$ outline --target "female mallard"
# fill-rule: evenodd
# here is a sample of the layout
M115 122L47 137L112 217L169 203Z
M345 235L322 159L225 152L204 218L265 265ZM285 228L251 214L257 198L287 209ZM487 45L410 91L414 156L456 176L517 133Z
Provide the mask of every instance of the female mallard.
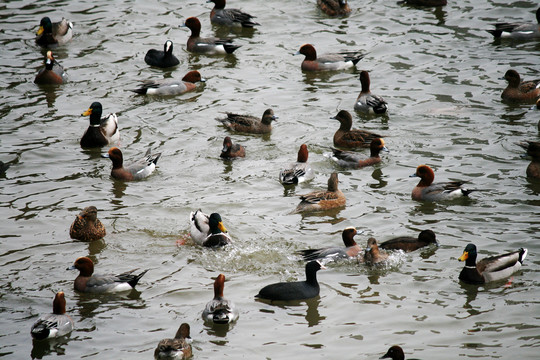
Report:
M94 206L90 206L83 209L73 222L70 228L70 238L85 241L92 241L102 239L106 234L106 230L104 226L97 217L97 208Z
M520 248L520 249L509 253L488 257L476 262L477 256L477 250L475 244L468 244L465 249L461 257L458 258L459 261L466 261L465 266L459 275L459 279L470 284L482 284L489 282L501 280L510 276L519 270L528 252L526 248Z

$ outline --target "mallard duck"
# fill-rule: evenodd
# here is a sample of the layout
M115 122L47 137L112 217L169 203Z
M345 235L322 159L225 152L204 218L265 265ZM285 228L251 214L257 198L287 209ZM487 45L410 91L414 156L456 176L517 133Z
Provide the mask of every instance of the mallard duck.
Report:
M231 237L227 234L227 230L223 224L221 217L218 213L213 213L209 216L200 210L191 213L190 216L191 230L190 235L194 242L205 247L218 247L226 245L232 242Z
M351 10L346 0L317 0L317 4L319 8L329 16L345 16L350 14Z
M97 217L97 208L94 206L90 206L83 209L73 222L70 228L70 238L85 241L92 241L97 240L103 238L106 234L106 230L104 226Z
M340 128L335 133L333 139L334 146L348 149L363 148L367 148L371 146L371 141L376 138L383 138L384 136L366 130L356 129L352 129L352 116L347 110L340 110L337 115L330 118L340 121Z
M186 323L182 323L176 333L175 337L172 339L164 339L159 342L154 353L154 358L157 360L181 360L190 358L192 355L192 350L190 342L191 341L190 334L190 326Z
M225 276L223 274L219 274L214 283L214 298L206 304L205 308L202 313L202 317L205 322L211 324L228 324L237 320L240 315L233 302L223 297L223 293L225 280Z
M72 39L73 33L73 24L65 19L64 18L59 22L52 23L49 17L43 17L40 22L40 26L37 32L36 43L41 46L46 47L53 45L62 45L66 43Z
M227 112L227 118L217 118L216 120L222 122L224 126L233 131L254 134L263 134L270 133L272 129L271 122L279 118L273 114L274 113L272 109L266 109L261 119L251 115L243 115Z
M90 125L89 126L83 135L80 141L80 146L84 148L92 148L101 147L114 144L118 142L120 137L118 123L118 119L115 113L110 113L103 117L102 116L102 104L99 102L93 102L87 110L80 115L85 116L89 116Z
M48 50L46 55L45 62L45 66L41 69L39 71L34 80L34 83L41 85L52 85L63 84L66 80L66 74L63 67L56 60L53 56L52 51Z
M468 244L463 253L458 259L460 261L465 261L465 265L460 274L459 279L464 282L471 284L483 284L487 282L491 282L506 279L520 269L528 251L526 248L521 248L515 251L504 254L488 257L477 262L477 247L473 244Z

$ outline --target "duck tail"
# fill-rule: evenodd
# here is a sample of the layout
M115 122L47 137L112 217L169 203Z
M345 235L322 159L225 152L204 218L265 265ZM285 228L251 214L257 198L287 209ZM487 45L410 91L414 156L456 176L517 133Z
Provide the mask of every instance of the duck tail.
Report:
M128 281L128 283L131 287L135 288L135 287L141 278L145 275L148 270L149 269L145 270L138 275L134 276L131 280Z
M522 264L528 253L528 250L525 248L520 248L519 251L519 262Z
M236 45L225 43L227 44L223 44L223 46L225 50L228 54L232 54L234 51L240 47L242 46L240 45Z
M304 261L308 261L315 260L319 258L320 249L307 249L303 250L300 250L295 253L303 257Z
M496 38L500 38L502 33L502 30L498 30L496 29L494 30L486 30L487 32L491 34Z
M32 338L36 339L37 340L42 340L48 338L49 334L50 334L50 330L43 322L39 322L39 323L32 327L31 332Z

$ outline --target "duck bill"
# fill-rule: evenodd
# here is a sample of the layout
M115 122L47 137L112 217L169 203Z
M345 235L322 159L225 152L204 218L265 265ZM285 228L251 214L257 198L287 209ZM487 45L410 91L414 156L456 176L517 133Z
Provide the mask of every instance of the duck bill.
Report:
M89 109L82 113L81 116L88 116L92 114L92 110L90 107Z
M71 266L67 268L65 269L67 270L76 270L75 266L73 265Z
M461 257L458 258L459 261L464 261L468 259L468 252L464 251Z
M223 224L224 223L220 222L218 224L218 228L221 232L226 233L227 231L227 230Z
M43 26L40 26L37 32L37 34L38 36L42 34L44 31L44 30Z

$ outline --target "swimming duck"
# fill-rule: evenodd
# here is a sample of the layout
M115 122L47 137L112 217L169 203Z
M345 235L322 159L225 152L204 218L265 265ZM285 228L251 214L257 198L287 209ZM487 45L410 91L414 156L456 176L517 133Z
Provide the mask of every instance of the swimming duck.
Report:
M134 289L138 282L148 270L145 270L138 275L132 274L136 269L117 275L102 275L94 274L94 265L91 259L87 257L79 257L74 263L74 265L66 269L69 270L79 270L80 272L74 282L74 287L77 291L89 293L106 293L128 291Z
M385 261L388 259L388 255L385 251L380 251L377 242L375 238L369 238L367 244L364 254L364 262L369 265L375 265Z
M212 24L232 26L240 26L246 28L252 28L255 26L260 24L251 20L255 17L238 9L231 8L225 9L226 4L226 0L207 0L207 3L213 2L215 5L210 14L210 19Z
M117 179L126 181L141 180L149 176L156 169L157 162L161 155L161 153L153 154L151 152L151 148L148 149L144 157L129 165L124 167L123 164L123 155L120 149L113 147L109 149L107 154L101 156L105 158L110 158L113 164L113 167L111 171L111 176Z
M368 114L383 114L387 112L387 103L381 96L377 95L371 93L370 88L370 79L368 71L362 71L360 74L360 80L362 88L360 93L354 105L354 109L360 112Z
M401 250L405 252L410 252L431 244L438 244L437 242L435 233L431 230L424 230L419 233L418 237L403 236L394 238L389 240L385 241L379 245L379 248L387 250Z
M389 358L393 360L405 360L405 358L403 350L400 346L396 345L393 345L395 346L391 346L388 350L387 353L380 357L380 359Z
M190 326L186 323L182 323L176 333L175 337L172 339L164 339L159 342L154 353L154 358L157 360L181 360L190 358L192 355L192 349L190 343L191 340L190 335Z
M314 46L310 44L303 44L295 55L304 55L305 57L301 65L301 69L305 71L326 71L341 70L355 67L356 64L366 55L360 52L347 51L331 54L325 54L318 56Z
M371 141L375 138L383 138L383 136L366 130L352 129L352 116L347 110L340 110L337 115L330 118L340 121L340 127L334 135L333 140L334 146L345 148L365 148L371 146Z
M231 237L227 234L227 230L223 224L221 217L218 213L213 213L209 216L200 210L190 213L191 232L190 233L191 237L195 243L207 247L220 247L232 243Z
M272 109L268 109L263 113L262 120L256 117L251 115L242 115L231 113L226 113L228 117L220 119L221 118L216 119L221 122L229 129L238 132L257 134L263 134L270 133L272 129L271 122L279 118L273 114L274 113Z
M97 208L94 206L90 206L83 209L76 218L72 224L70 228L70 238L85 241L92 241L97 240L103 238L106 234L106 230L104 226L97 217Z
M240 315L233 302L224 298L223 293L225 278L224 274L219 274L214 283L214 298L207 303L202 315L203 320L207 323L214 324L228 324L237 320Z
M352 258L357 257L362 250L360 246L354 241L354 236L357 235L357 230L353 227L348 227L343 230L342 234L342 238L345 248L341 247L329 247L318 249L310 249L298 251L298 254L302 255L305 261L317 260L321 260L324 262L337 261L343 259Z
M382 138L376 138L371 141L370 148L370 157L368 158L362 155L355 153L332 148L333 156L332 158L339 166L353 168L361 168L367 166L373 165L381 162L380 151L388 151Z
M346 202L346 198L342 192L338 187L338 174L334 171L331 175L328 181L328 187L326 191L317 191L304 195L300 196L301 201L294 212L315 211L321 211L345 206Z
M497 281L507 278L520 269L528 251L524 248L508 253L485 258L477 262L477 250L475 244L468 244L465 249L461 257L458 258L459 261L466 261L465 266L458 277L462 281L471 284L483 284L487 282Z
M507 101L518 102L535 103L538 98L540 98L540 79L537 79L529 81L522 81L518 72L510 68L504 75L504 79L508 81L508 85L503 91L501 95L502 99Z
M66 304L64 292L60 291L55 296L53 302L53 311L52 313L40 316L36 322L31 326L31 334L34 339L39 340L43 340L49 338L55 338L70 334L74 327L74 323L70 316L66 314Z
M233 144L232 139L228 136L224 138L222 151L221 152L220 157L224 159L231 159L239 157L245 157L245 149L242 145L238 144Z
M536 12L536 23L496 23L492 25L496 28L493 30L486 30L490 33L496 38L504 38L521 39L536 38L540 37L540 6Z
M288 165L286 168L281 170L279 174L279 178L281 183L285 185L296 184L308 181L314 178L314 173L309 164L308 163L308 149L306 144L302 144L298 152L297 161Z
M255 297L273 301L283 301L302 300L312 298L318 296L320 291L319 283L318 283L316 275L317 271L321 269L327 269L317 260L308 262L305 267L306 279L305 281L290 282L281 282L268 285L262 288Z
M179 64L179 60L172 54L173 48L173 44L171 40L167 40L164 45L164 49L163 51L155 49L150 49L146 54L144 60L148 65L163 68L167 68L175 66Z
M37 32L36 43L43 47L47 47L53 45L62 45L66 43L71 40L73 33L73 24L65 19L64 18L59 22L52 23L49 17L43 17L40 22L40 26Z
M45 66L41 69L39 71L34 80L34 83L42 85L51 85L62 84L66 81L66 76L65 72L63 68L56 60L53 56L52 51L47 51L45 62Z
M351 10L346 0L317 0L317 4L319 8L329 16L345 16L350 14Z
M196 53L202 53L210 55L219 54L230 54L240 47L240 45L232 45L233 39L222 39L214 37L210 37L204 38L200 37L201 24L197 17L191 17L187 19L182 27L187 27L191 30L191 34L187 42L187 50Z
M415 174L410 175L410 177L419 177L421 179L412 192L412 199L415 200L438 201L445 200L450 200L465 196L474 191L480 191L477 189L469 189L462 187L465 182L457 181L443 182L433 183L434 177L434 172L428 165L421 165L417 167Z
M110 113L103 117L102 116L102 104L99 102L93 102L87 110L80 115L85 116L90 116L90 124L80 140L80 146L83 148L96 148L114 144L118 142L120 138L118 124L118 119L115 113Z
M532 161L527 168L526 173L528 177L533 178L540 179L540 142L530 141L525 141L517 144L526 150L528 155L532 157Z
M195 89L196 87L195 82L205 82L205 80L198 71L190 71L181 80L171 79L147 80L142 82L139 88L130 90L138 94L145 95L180 95Z

